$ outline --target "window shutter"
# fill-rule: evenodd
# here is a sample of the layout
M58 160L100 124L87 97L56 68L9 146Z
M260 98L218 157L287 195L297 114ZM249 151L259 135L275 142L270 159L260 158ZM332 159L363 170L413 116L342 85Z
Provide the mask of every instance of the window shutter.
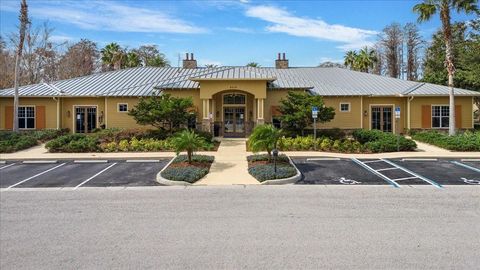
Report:
M45 125L46 121L45 116L45 106L36 106L35 111L35 128L38 129L45 129Z
M461 129L462 127L462 114L461 105L455 105L455 124L457 129Z
M431 124L432 118L431 105L422 105L422 125L421 127L425 129L430 129L432 126L432 122Z
M5 109L5 129L13 129L13 106L6 106Z

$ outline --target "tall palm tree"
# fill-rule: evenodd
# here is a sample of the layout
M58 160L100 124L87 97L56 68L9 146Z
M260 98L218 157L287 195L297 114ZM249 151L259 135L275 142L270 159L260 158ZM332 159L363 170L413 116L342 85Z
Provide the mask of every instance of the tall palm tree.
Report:
M113 42L105 46L101 51L102 56L101 59L103 63L103 64L107 66L109 70L117 70L121 68L123 59L124 57L124 52L122 48L118 44Z
M413 11L419 15L418 21L422 22L430 20L435 14L439 14L442 24L442 28L446 50L445 65L448 73L449 99L449 135L455 135L455 118L454 85L454 76L455 70L452 39L451 20L451 11L454 10L467 13L479 12L477 4L477 0L423 0L423 2L414 6Z
M139 57L135 52L131 51L126 54L124 63L125 67L138 67L141 65L141 61Z
M20 9L20 13L19 20L20 18L19 37L19 42L17 47L17 51L15 60L14 83L14 96L13 127L13 131L18 133L19 129L18 116L19 94L18 88L19 86L19 77L20 69L19 65L22 57L23 48L24 46L25 34L27 26L30 22L28 18L28 8L26 0L22 0Z
M357 68L358 67L359 71L366 72L368 73L374 66L377 60L376 54L374 50L367 47L362 48L357 56L356 63Z
M357 55L356 51L350 50L352 51L347 51L344 58L344 64L347 68L354 69L355 63L356 63Z

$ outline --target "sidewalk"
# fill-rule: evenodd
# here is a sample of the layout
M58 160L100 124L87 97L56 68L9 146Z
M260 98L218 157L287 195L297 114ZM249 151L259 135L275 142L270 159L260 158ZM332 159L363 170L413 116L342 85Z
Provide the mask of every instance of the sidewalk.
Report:
M257 180L248 173L248 164L246 158L248 154L246 148L245 139L233 139L235 140L222 139L221 143L217 152L214 152L215 160L209 172L206 177L194 184L197 185L243 185L260 184ZM207 153L211 155L213 153Z

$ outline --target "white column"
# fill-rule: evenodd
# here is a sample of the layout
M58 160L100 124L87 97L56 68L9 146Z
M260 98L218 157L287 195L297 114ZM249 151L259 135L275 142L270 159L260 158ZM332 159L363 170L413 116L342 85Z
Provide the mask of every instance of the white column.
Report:
M257 124L263 124L265 122L264 117L264 99L257 99Z

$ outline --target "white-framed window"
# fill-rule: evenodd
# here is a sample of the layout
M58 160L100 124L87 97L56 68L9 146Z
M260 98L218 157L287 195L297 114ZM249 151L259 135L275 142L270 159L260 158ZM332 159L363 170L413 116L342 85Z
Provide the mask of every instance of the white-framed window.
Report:
M243 94L237 94L233 93L235 94L224 94L223 97L223 103L227 105L231 105L238 104L242 105L246 103L246 96Z
M350 112L350 103L343 102L341 103L340 104L340 112Z
M19 106L18 109L18 125L20 129L35 129L35 107L33 106Z
M118 112L128 112L128 103L118 103Z
M449 126L449 106L447 105L432 105L432 128L448 128Z

